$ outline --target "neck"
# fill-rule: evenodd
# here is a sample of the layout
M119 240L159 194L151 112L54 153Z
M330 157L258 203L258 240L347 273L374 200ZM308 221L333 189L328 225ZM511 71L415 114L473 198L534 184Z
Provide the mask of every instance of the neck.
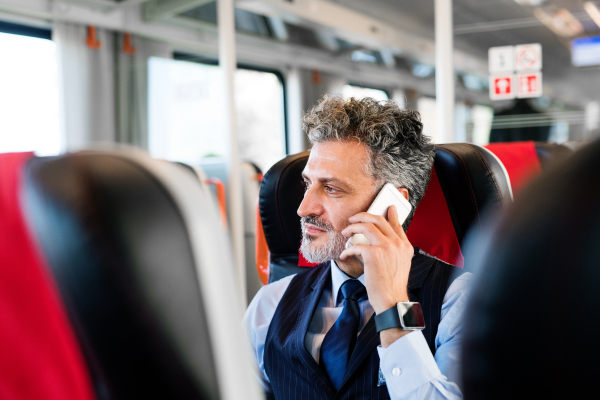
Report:
M364 273L364 269L357 260L356 261L353 257L349 257L349 258L345 260L341 260L337 259L335 261L340 270L350 277L356 279L360 277Z

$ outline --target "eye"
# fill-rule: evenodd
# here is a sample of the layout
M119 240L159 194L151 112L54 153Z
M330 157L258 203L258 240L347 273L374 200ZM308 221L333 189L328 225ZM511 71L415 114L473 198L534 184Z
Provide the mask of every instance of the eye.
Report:
M304 180L300 182L304 187L305 192L310 187L310 183L308 181Z
M326 191L330 193L334 193L338 191L334 188L330 186L325 186L325 191Z

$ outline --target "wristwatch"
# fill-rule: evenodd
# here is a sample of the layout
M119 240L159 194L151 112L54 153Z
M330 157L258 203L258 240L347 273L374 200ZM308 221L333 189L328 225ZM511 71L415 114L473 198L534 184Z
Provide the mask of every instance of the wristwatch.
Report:
M376 315L375 316L376 331L379 332L383 330L397 327L403 330L421 330L425 328L425 321L420 303L416 302L401 302L381 313Z

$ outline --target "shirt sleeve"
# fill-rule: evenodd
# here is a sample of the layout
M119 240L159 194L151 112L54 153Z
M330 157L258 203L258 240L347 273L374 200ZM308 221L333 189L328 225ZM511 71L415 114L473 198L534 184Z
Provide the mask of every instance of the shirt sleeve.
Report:
M249 336L252 356L258 368L256 372L268 398L272 392L270 383L264 367L264 353L265 343L270 323L273 317L278 304L286 290L289 284L295 275L292 275L265 286L260 289L248 307L243 319L243 324Z
M463 333L463 315L472 276L470 273L464 273L453 282L446 293L442 307L441 319L436 337L436 353L434 358L421 331L415 331L408 334L399 339L387 348L378 347L380 359L380 367L385 379L391 399L462 399L462 394L459 387L461 365L460 352L460 343Z

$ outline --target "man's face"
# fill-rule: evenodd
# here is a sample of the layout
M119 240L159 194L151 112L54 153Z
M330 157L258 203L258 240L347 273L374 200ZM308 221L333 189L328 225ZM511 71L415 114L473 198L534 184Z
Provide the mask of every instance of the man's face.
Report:
M347 239L341 235L341 231L350 224L347 218L362 211L366 211L376 195L376 180L368 175L366 167L370 161L368 150L364 144L354 141L329 141L321 143L316 143L313 147L307 164L303 172L303 177L307 188L302 202L297 212L301 217L303 240L301 251L307 260L314 262L323 262L333 259L338 259L344 249Z

